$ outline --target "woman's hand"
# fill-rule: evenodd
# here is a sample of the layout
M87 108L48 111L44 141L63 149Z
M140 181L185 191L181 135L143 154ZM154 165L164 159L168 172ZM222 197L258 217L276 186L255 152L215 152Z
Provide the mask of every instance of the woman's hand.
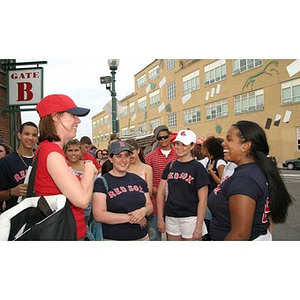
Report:
M195 229L195 232L194 230L192 240L197 241L202 241L202 230L200 231Z
M134 224L140 224L140 223L142 220L146 215L147 210L146 207L142 207L142 208L136 210L132 212L130 212L128 213L129 217L129 223Z
M166 227L165 223L163 219L158 219L157 222L157 228L159 232L164 233L166 231Z

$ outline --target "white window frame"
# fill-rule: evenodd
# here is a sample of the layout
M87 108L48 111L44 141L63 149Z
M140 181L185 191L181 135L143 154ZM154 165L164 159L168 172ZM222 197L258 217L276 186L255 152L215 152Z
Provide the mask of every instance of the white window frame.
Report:
M128 113L128 105L124 105L124 107L121 112L121 117L123 118L127 117Z
M241 94L234 97L234 113L235 115L245 113L256 111L259 111L264 109L264 91L265 90L261 89L259 90L253 91L246 93Z
M210 85L215 83L226 79L226 61L225 59L221 59L219 60L214 62L206 66L205 66L204 70L205 78L205 86Z
M134 108L135 103L133 102L132 101L129 105L129 111L130 115L133 115L135 112L135 106Z
M182 80L183 82L183 95L185 95L196 90L200 89L200 81L199 70L197 70L193 72L184 76Z
M137 79L137 87L140 88L144 86L145 84L146 86L146 74L143 75Z
M206 104L205 106L206 114L206 119L207 121L216 119L229 116L228 115L228 104L227 99L223 99L221 100Z
M300 152L300 127L297 127L297 152Z
M150 132L153 132L155 128L161 125L161 121L160 117L158 118L156 118L149 121L150 128Z
M167 69L168 71L174 68L175 68L175 59L167 59Z
M147 122L142 122L138 124L138 131L143 133L147 133Z
M298 95L298 91L300 88L300 78L298 78L282 83L281 86L281 101L282 105L288 105L300 102L300 91ZM285 91L289 91L289 97L287 97L284 95ZM297 93L295 96L295 91L297 88Z
M128 127L123 127L121 130L121 136L128 135Z
M168 116L168 127L171 128L177 127L177 113L169 113Z
M233 59L232 61L233 71L233 75L245 72L263 65L263 60L261 59Z
M193 108L186 109L183 111L184 125L190 124L197 123L201 121L201 115L200 106L195 106L197 107L191 107Z
M149 80L150 81L154 80L155 79L159 76L159 65L158 65L152 69L148 72Z
M159 105L160 101L160 91L159 89L149 94L149 106L152 107Z
M138 99L137 104L138 102L138 112L139 112L143 111L147 109L147 103L146 96L141 97L143 98Z
M174 81L170 82L167 86L167 96L168 100L176 99L176 81Z

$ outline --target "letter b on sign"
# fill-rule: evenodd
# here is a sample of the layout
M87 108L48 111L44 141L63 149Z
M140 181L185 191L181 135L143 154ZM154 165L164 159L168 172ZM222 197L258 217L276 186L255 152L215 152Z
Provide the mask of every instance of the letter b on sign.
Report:
M32 83L28 82L18 82L17 85L18 93L18 97L17 101L29 101L33 99L33 94L32 90L33 86Z

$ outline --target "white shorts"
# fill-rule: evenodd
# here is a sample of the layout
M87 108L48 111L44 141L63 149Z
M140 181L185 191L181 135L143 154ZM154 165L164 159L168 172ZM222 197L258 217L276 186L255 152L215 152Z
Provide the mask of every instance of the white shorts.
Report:
M165 218L166 230L167 233L174 236L181 236L186 239L191 239L193 236L194 231L196 226L197 218L198 217L185 217L181 218L171 217L166 216ZM207 229L205 224L203 221L202 230L202 236L206 234L207 234Z

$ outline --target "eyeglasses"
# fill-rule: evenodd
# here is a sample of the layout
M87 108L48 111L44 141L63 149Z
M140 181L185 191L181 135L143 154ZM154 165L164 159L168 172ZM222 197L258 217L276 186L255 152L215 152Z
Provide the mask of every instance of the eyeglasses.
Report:
M161 141L160 140L164 139L168 139L169 137L169 135L165 135L163 136L159 136L158 135L157 140Z

